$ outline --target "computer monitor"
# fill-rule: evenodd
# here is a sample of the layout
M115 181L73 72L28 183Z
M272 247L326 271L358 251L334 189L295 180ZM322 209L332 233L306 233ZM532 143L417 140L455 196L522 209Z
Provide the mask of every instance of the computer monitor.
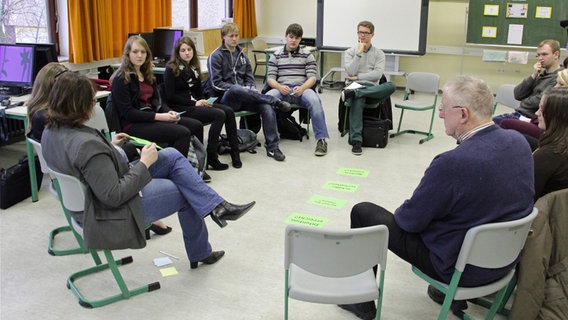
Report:
M36 79L38 72L46 65L51 62L58 62L58 58L56 50L55 44L49 43L16 43L19 45L34 45L34 70L32 78L32 83Z
M137 35L143 38L147 43L154 56L154 33L152 32L140 32L138 33L128 33L128 38L134 35Z
M18 95L26 93L33 84L34 60L34 45L6 44L0 44L0 95Z
M176 29L158 28L153 29L154 35L154 43L153 54L154 58L158 59L162 59L166 61L170 58L176 41L183 35L183 29Z

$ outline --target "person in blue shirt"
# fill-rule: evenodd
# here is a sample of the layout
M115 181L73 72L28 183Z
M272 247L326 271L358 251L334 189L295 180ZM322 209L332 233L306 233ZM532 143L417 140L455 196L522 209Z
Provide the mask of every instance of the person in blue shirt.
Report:
M359 203L351 209L351 228L357 228L383 224L389 228L389 250L436 280L449 283L466 233L471 228L482 224L520 219L532 212L534 191L533 162L530 148L523 136L517 132L500 128L491 119L493 108L493 95L488 85L482 80L462 75L444 86L439 115L444 121L445 133L458 141L457 148L438 155L434 158L411 197L392 213L381 206L368 202ZM502 277L514 267L516 262L507 267L498 269L486 269L467 265L460 281L460 286L476 286L490 283ZM339 306L354 313L362 319L373 319L376 311L373 301L364 303ZM427 293L435 301L441 304L444 298L443 294L430 286ZM453 301L452 311L456 313L468 307L465 301Z

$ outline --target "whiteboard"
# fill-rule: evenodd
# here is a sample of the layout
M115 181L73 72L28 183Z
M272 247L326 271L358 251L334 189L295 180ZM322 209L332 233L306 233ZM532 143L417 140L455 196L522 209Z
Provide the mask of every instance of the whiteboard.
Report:
M371 21L375 27L375 35L373 39L373 44L381 49L386 53L419 55L425 55L429 0L318 0L317 17L317 45L319 49L340 50L355 46L357 41L357 24L363 20Z

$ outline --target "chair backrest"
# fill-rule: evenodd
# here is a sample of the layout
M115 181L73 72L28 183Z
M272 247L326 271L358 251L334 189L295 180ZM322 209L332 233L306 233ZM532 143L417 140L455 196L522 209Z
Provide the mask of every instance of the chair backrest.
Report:
M532 212L523 218L511 221L484 224L472 228L467 232L461 248L455 268L462 273L467 263L476 266L484 268L498 268L510 265L519 256L520 252L523 247L533 220L538 215L538 209L533 208Z
M110 137L109 126L108 126L104 110L100 107L97 104L93 109L93 113L91 117L85 124L87 126L91 127L100 131L108 138L106 139L110 139Z
M504 84L499 87L494 100L495 106L497 106L497 104L501 104L505 106L511 108L516 109L520 106L520 101L516 100L514 96L514 91L515 85L511 84Z
M285 244L285 268L289 269L291 263L309 272L326 277L343 277L352 276L367 271L375 265L379 264L382 271L386 269L388 242L388 228L383 225L363 228L343 230L332 230L321 228L314 228L292 224L286 227Z
M84 211L86 186L82 183L76 177L51 170L51 173L58 182L59 183L60 193L61 199L65 208L70 211L79 212Z
M34 139L30 137L26 136L27 141L32 145L38 157L40 162L41 170L44 174L50 174L50 170L46 163L44 157L43 159L42 148L40 142L39 142Z
M440 77L438 74L422 72L410 72L407 77L407 89L416 92L438 94L440 82Z
M264 50L267 48L267 44L265 40L261 38L257 37L251 41L253 46L253 49L256 50Z

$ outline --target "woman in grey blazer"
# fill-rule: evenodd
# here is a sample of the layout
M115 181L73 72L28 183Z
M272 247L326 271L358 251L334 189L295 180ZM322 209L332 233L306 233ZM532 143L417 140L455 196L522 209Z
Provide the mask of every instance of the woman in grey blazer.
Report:
M87 186L85 211L72 213L73 218L83 226L85 246L90 249L108 249L141 248L145 246L144 227L177 211L183 233L186 251L192 268L197 268L199 262L210 264L215 263L224 255L224 251L212 251L204 218L209 215L221 228L227 225L226 220L237 220L255 205L254 201L244 205L235 205L227 202L204 183L184 156L173 148L167 148L158 152L154 143L142 148L139 162L129 164L119 148L129 137L125 134L118 134L110 143L98 130L82 125L90 118L95 102L95 90L90 80L84 76L69 71L59 76L50 94L46 128L41 139L44 158L52 170L77 177Z

